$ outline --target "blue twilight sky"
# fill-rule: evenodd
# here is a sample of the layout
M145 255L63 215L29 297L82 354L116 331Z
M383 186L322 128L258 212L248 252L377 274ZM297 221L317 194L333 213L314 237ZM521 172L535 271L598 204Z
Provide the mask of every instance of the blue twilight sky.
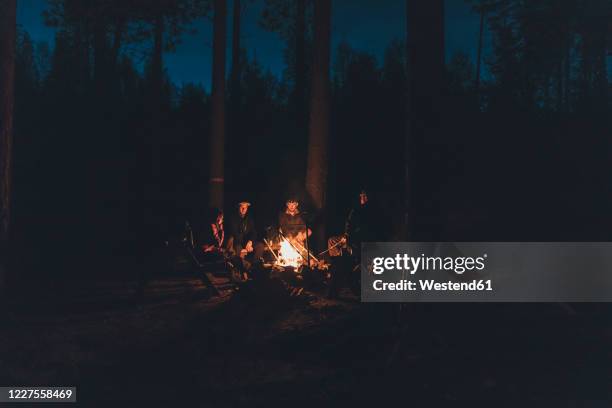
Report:
M405 35L405 0L333 0L332 33L332 50L342 41L347 41L354 48L374 54L381 61L385 49L393 39L403 39ZM165 66L172 80L178 85L189 82L199 83L209 90L211 74L212 34L212 25L209 20L203 19L194 23L195 35L185 34L181 43L174 52L165 54ZM263 5L263 0L246 1L246 7L242 19L242 44L248 51L249 56L256 56L259 62L274 73L280 75L284 69L283 52L284 44L277 34L267 32L259 27L258 22ZM448 58L458 51L466 52L475 61L479 22L479 16L472 12L464 0L446 0L446 52ZM41 15L46 6L46 0L18 0L17 23L29 33L35 42L45 41L53 45L54 29L45 26ZM228 34L231 33L231 25L232 1L228 1ZM228 35L228 48L232 45Z

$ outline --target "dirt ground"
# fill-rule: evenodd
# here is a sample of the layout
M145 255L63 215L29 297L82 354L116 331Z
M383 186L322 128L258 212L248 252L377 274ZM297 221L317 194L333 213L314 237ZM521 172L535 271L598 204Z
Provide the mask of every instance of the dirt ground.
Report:
M403 406L536 407L610 407L612 403L612 307L605 304L560 305L556 304L410 304L402 306L387 304L362 304L345 289L342 300L327 300L319 293L305 292L299 296L290 296L280 281L271 281L262 286L247 285L236 293L226 286L225 297L210 297L197 278L164 278L150 282L140 295L136 283L108 282L63 291L55 296L38 294L12 301L3 317L4 323L0 329L0 384L5 385L77 385L77 398L80 406L198 406L202 407L319 406L361 406L399 401Z

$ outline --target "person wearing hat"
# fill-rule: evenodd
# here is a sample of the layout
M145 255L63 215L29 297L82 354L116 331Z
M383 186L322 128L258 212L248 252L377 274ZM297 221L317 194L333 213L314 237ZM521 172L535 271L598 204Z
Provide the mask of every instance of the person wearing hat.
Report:
M304 241L306 237L306 224L298 208L300 203L295 198L291 197L286 202L286 209L280 213L278 219L279 228L286 237L300 241ZM313 232L308 228L308 237Z

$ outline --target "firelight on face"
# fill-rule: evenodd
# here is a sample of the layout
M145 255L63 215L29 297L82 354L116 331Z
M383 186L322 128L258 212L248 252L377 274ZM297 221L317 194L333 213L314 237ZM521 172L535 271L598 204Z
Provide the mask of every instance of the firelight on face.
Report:
M243 217L247 214L248 210L250 204L245 202L239 204L239 208L238 208L240 216Z
M286 203L287 209L288 211L292 213L293 213L298 210L297 209L299 204L295 201L289 201Z
M365 191L361 191L359 196L360 198L360 203L362 206L366 204L368 201L368 197L366 192Z

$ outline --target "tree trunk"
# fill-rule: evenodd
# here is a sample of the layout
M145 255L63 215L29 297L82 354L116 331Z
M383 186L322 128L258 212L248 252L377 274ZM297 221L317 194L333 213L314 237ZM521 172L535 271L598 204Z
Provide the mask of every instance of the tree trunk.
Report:
M117 67L118 63L119 55L121 48L125 27L125 20L120 20L116 22L113 40L111 55L111 61L112 69L117 73Z
M306 179L306 189L316 210L321 211L325 205L328 169L328 150L329 128L330 94L330 42L331 20L331 0L314 0L314 51L312 71L312 81L310 115L308 151ZM323 224L314 238L320 246L325 230Z
M556 75L557 73L556 81L557 79L556 87L557 91L556 92L556 108L557 112L561 112L563 109L563 58L561 58L558 63L556 70L557 70Z
M77 61L78 65L75 70L78 73L74 81L78 84L77 89L82 92L90 81L90 74L91 68L89 52L90 46L90 33L91 31L89 25L85 20L75 25L74 35L75 49L78 56Z
M13 136L14 85L15 71L16 25L16 0L0 0L0 290L4 289L8 262L8 253L11 213L11 193L12 171Z
M438 117L443 84L445 64L444 45L444 0L418 1L408 1L409 8L408 25L409 49L412 74L410 78L413 95L413 101L419 104L413 104L413 108L426 115L424 119L437 121Z
M564 67L564 106L565 112L569 112L571 108L571 94L570 90L571 80L571 51L573 40L571 32L568 36L568 38L565 50Z
M232 87L231 91L232 105L234 106L233 113L236 114L240 99L240 82L241 68L240 43L241 21L241 0L234 0L233 5L232 45L232 70L231 79Z
M412 238L422 240L437 239L436 229L441 226L439 203L439 197L434 197L435 187L439 182L436 178L435 147L431 144L440 134L442 102L442 94L444 87L445 58L444 53L444 0L407 0L407 39L409 70L409 133L407 158L408 166L410 212ZM418 218L419 226L414 224ZM428 236L421 235L428 232Z
M410 9L409 4L412 0L406 0L406 51L405 55L406 77L406 121L405 126L404 167L404 189L403 193L404 213L404 218L402 236L408 241L410 241L414 225L413 218L411 217L413 204L411 200L412 194L412 161L411 157L412 148L411 143L413 142L412 133L412 110L411 97L412 93L411 84L411 62L410 54L412 49L411 40L412 38L409 33L408 27L410 27Z
M155 101L157 109L161 110L161 103L163 91L163 43L164 21L163 17L160 13L156 18L154 24L154 44L151 69L152 79L156 101Z
M224 156L225 134L225 61L226 39L226 0L214 0L214 7L213 36L213 61L212 84L212 129L209 152L210 156L210 180L209 203L211 207L223 208L224 180Z
M607 60L607 48L608 26L607 20L600 17L597 19L596 30L594 41L594 61L595 69L594 86L595 88L594 93L596 97L596 103L602 113L608 111L608 96L609 88Z
M303 129L306 109L305 105L306 76L306 70L305 39L306 33L305 0L297 0L296 27L295 67L295 87L294 92L297 123L298 129Z
M94 83L96 95L99 99L106 90L105 77L107 73L107 56L106 25L100 19L96 19L94 25L93 39L94 69Z
M481 67L482 54L483 42L483 36L485 17L485 10L484 6L481 6L480 15L479 37L478 41L477 58L476 77L475 84L475 88L477 99L478 104L480 104L480 100L479 96L480 92Z
M161 136L163 104L163 48L164 18L160 13L155 19L153 23L153 52L151 62L151 81L152 85L151 94L151 119L149 123L151 127L149 134L151 141L151 165L149 198L155 203L159 202L159 196L162 189L160 185L162 170Z

